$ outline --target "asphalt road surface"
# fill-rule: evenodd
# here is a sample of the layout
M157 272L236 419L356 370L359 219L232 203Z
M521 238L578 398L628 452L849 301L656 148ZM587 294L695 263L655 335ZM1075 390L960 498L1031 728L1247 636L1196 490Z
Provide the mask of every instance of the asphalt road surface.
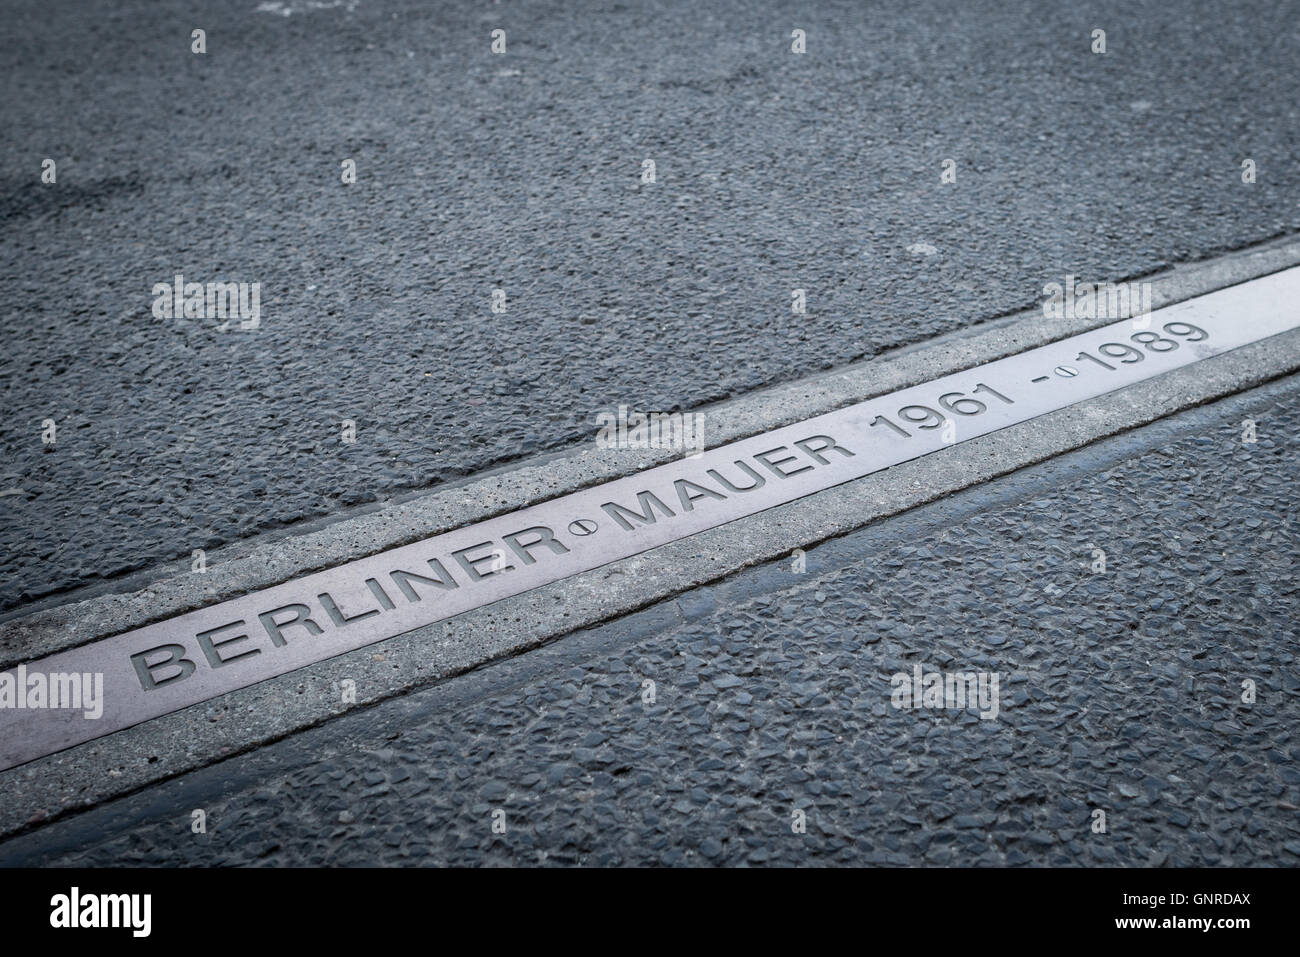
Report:
M439 483L590 436L595 413L618 406L681 410L848 362L1034 304L1047 281L1126 278L1300 229L1300 24L1295 3L827 3L796 11L776 3L425 3L396 0L176 3L57 4L6 1L0 19L3 354L0 358L0 610L304 519ZM153 288L182 272L188 281L261 283L258 329L203 318L155 318ZM791 314L794 288L806 290L807 315ZM807 53L791 52L793 29L806 31ZM492 53L492 30L506 30L506 52ZM206 53L191 52L193 29L205 30ZM1106 53L1092 53L1094 29L1106 30ZM956 183L941 183L944 159L955 160ZM342 183L342 162L355 160L356 183ZM356 422L356 442L340 441L343 421ZM44 159L55 160L55 183L41 182ZM47 418L58 428L52 448L41 440ZM505 312L492 312L494 289L505 292ZM687 639L705 648L712 624ZM831 643L820 655L853 655Z

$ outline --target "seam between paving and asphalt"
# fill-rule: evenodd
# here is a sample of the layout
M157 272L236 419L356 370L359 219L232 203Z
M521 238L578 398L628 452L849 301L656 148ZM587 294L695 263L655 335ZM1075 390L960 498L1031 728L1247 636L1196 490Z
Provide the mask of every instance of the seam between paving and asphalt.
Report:
M238 691L10 770L0 776L0 834L7 834L284 737L349 710L341 704L340 681L355 680L358 704L373 704L657 601L753 565L1176 412L1268 381L1300 368L1300 330L1294 330L831 489ZM26 615L0 627L0 668L95 640L203 605L428 536L671 460L673 453L599 452L593 446L337 522L306 535L256 542L211 558L207 575L178 574L136 592L102 595ZM1095 328L1115 320L1049 320L1035 312L709 408L707 436L712 447ZM1152 279L1154 309L1300 263L1300 243L1292 240L1177 269Z

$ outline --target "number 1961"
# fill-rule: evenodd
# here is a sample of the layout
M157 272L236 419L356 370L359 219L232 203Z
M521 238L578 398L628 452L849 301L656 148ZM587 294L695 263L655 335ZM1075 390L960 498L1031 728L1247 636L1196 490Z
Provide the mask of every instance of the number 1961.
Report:
M941 427L947 420L946 416L934 409L920 405L909 405L901 408L898 413L899 418L921 429L929 430ZM967 396L960 392L949 392L939 397L938 404L948 412L963 416L974 416L986 411L987 405L978 399ZM885 416L878 415L869 424L869 428L881 424L904 437L910 437L911 433ZM980 382L971 391L972 395L982 393L992 396L1007 404L1015 404L1013 400Z

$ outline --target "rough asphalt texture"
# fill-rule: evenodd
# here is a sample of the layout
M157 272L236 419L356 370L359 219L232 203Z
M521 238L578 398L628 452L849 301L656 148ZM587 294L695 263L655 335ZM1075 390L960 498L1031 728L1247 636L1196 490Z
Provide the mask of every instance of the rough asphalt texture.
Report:
M752 569L643 612L433 688L344 718L0 846L0 863L113 864L783 864L1290 865L1300 864L1300 543L1294 517L1300 505L1300 377L1283 386L1182 414L1191 425L1167 441L1146 439L1156 427L1108 441L809 550L805 575L783 563ZM890 677L919 663L927 670L999 672L1001 714L892 708ZM1241 420L1256 420L1259 443L1243 445ZM207 834L189 829L194 808L207 811ZM1091 569L1093 546L1107 552L1104 574ZM1106 812L1106 834L1092 833L1095 808ZM796 808L806 813L807 833L790 829ZM1241 700L1247 678L1258 686L1254 704ZM505 834L491 830L497 810L504 812ZM647 679L656 685L653 704L642 701Z
M110 5L15 0L1 17L0 290L4 303L0 368L0 608L407 489L422 488L592 434L594 413L624 403L639 409L687 408L903 345L1039 301L1045 281L1126 277L1300 229L1300 29L1296 2L1166 3L825 3L793 13L775 2L523 3L496 6L387 0L183 3L128 0ZM180 271L191 281L261 282L261 328L220 331L216 320L153 318L151 287ZM808 315L791 315L791 289L807 289ZM1107 54L1090 52L1092 29L1107 30ZM207 30L207 54L189 52L195 27ZM39 182L43 158L57 161L57 183ZM807 31L808 53L790 52L793 28ZM47 417L59 427L52 451L39 438ZM957 160L957 184L939 182L945 158ZM490 53L490 32L505 29L507 53ZM1255 160L1259 182L1242 184L1240 163ZM507 292L507 312L491 313L492 289ZM340 181L345 158L357 161L357 184ZM641 184L642 160L655 160L657 183ZM357 422L356 444L340 441L343 419Z

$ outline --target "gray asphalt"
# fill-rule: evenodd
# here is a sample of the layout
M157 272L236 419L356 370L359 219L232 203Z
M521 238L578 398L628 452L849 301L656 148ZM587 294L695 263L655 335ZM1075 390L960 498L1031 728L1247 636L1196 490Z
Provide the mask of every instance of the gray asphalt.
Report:
M1300 229L1300 84L1297 3L1006 3L820 4L794 13L774 2L478 5L352 0L332 6L240 2L68 4L10 0L0 15L1 142L0 609L301 520L446 481L591 435L597 410L687 408L847 362L1033 304L1048 280L1127 277ZM153 318L151 288L180 270L191 280L261 282L261 328L219 331L215 320ZM790 314L790 289L807 289L808 315ZM506 29L507 54L490 54L490 30ZM190 30L207 30L207 54L190 53ZM939 183L943 159L957 160L957 185ZM808 53L789 52L793 28L807 30ZM1107 55L1089 52L1095 27L1107 29ZM44 157L57 160L57 184L39 182ZM60 429L52 451L39 440L47 417ZM358 183L340 183L342 159L356 159ZM339 441L342 419L357 421L357 443ZM1244 157L1256 160L1258 182L1240 182ZM507 313L490 312L492 289L507 292ZM656 160L657 183L639 183L645 158Z
M427 690L365 710L0 844L0 864L463 864L1297 865L1300 861L1300 624L1300 542L1294 517L1300 505L1300 375L1098 443L811 549L802 575L787 562L769 564ZM906 710L891 706L892 674L929 671L996 671L1001 677L1001 711L989 721L968 710ZM1258 443L1241 442L1245 418L1256 421ZM1105 572L1090 568L1093 546L1108 553ZM190 830L196 808L207 814L206 834ZM796 809L805 814L806 834L791 831ZM1096 810L1106 812L1106 832L1093 833ZM1241 700L1247 678L1258 688L1254 702Z

